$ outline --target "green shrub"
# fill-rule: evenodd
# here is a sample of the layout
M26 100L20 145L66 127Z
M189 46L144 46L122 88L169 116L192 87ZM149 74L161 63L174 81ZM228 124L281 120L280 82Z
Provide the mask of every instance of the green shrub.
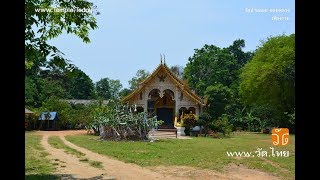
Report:
M192 128L196 125L198 117L194 114L190 113L191 114L186 114L181 118L183 119L181 119L185 128L184 132L185 132L186 135L190 135L191 128Z
M213 121L214 120L211 116L211 115L205 112L203 113L199 116L199 121L198 119L197 125L202 126L203 126L203 129L205 136L207 135L209 130L209 126ZM201 130L202 132L202 129Z
M221 132L224 136L229 135L232 131L232 126L233 128L232 124L229 123L228 117L227 115L223 115L220 117L212 123L211 123L209 127L211 127L209 128L215 132Z

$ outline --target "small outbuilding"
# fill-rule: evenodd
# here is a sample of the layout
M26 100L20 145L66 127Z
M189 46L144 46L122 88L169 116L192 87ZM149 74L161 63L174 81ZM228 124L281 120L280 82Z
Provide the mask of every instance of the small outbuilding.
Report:
M27 118L29 118L29 116L30 116L35 113L29 110L30 109L25 108L25 129L27 129L29 124L29 121L28 123Z
M56 112L43 112L39 117L38 122L39 120L39 129L46 130L57 130L58 126L58 122L59 118L58 117L58 113Z

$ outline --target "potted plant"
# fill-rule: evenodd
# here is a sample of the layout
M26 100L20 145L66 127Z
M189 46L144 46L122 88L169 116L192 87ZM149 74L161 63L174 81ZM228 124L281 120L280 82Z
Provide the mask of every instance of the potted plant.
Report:
M186 135L190 135L191 130L193 129L196 124L198 118L197 117L195 114L189 113L191 114L185 114L181 119L183 122L183 126L184 124L185 129L184 131Z

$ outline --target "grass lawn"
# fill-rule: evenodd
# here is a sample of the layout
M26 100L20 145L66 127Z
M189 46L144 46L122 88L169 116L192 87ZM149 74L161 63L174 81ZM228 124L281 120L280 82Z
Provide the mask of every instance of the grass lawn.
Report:
M137 164L141 166L176 165L190 166L195 167L215 170L219 171L225 166L230 163L243 164L251 168L256 168L287 179L294 179L294 171L295 167L294 152L295 136L290 135L290 144L283 147L275 147L271 145L271 134L236 134L228 138L219 139L200 137L196 137L192 139L168 139L155 142L123 142L101 141L97 141L97 136L89 135L81 135L67 136L66 139L77 145L88 149L97 153L113 157L120 160ZM268 147L274 147L275 151L287 150L291 153L289 157L267 157L264 159L257 157L244 157L240 158L228 157L226 151L248 151L255 155L255 151L259 148L271 154L271 149Z
M45 157L48 155L44 150L40 144L41 138L41 136L35 135L31 133L33 132L26 132L25 135L25 172L26 174L25 179L58 179L58 177L53 175L55 168L54 164L48 159Z

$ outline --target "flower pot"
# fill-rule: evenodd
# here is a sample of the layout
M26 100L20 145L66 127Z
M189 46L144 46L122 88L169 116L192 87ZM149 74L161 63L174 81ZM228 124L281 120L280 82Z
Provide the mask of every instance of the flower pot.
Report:
M192 131L200 131L200 126L196 126L194 127L193 127Z
M185 136L185 131L184 133L185 127L175 127L177 130L177 136Z

